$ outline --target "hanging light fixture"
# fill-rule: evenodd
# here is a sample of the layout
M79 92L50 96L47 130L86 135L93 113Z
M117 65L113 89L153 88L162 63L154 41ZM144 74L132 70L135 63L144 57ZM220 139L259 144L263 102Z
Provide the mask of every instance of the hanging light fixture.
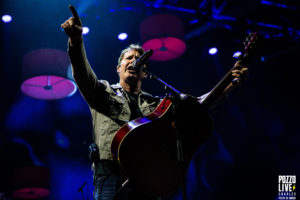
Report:
M36 166L31 166L29 167L19 168L14 171L13 178L13 197L19 199L40 199L49 196L50 192L49 187L50 189L50 180L49 182L50 173L49 169L44 167Z
M56 49L39 49L30 52L26 54L23 58L22 69L22 77L23 81L21 85L21 91L25 94L31 97L39 99L50 100L55 99L59 99L73 95L76 91L76 86L72 77L71 66L68 58L68 54L64 51Z
M184 26L182 21L177 17L173 15L165 14L157 14L147 18L141 23L140 28L140 36L143 48L146 50L152 49L154 51L152 56L149 60L160 61L166 61L174 59L181 56L186 50L186 45L184 41Z

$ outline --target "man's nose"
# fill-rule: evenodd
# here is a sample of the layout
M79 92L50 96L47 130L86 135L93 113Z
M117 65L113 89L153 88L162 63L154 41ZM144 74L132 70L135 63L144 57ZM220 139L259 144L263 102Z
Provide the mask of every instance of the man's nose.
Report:
M135 62L139 57L140 56L135 56L137 57L133 57L131 60L131 63Z

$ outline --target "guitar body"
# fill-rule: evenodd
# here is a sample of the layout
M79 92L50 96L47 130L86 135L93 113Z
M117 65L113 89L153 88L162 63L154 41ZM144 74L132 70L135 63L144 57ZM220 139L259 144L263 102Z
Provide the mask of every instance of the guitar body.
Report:
M114 156L128 177L132 181L144 192L153 196L165 196L177 190L180 184L179 166L177 161L176 138L176 130L180 131L182 138L182 145L184 157L184 172L186 172L193 154L196 150L208 137L212 130L212 121L204 108L194 99L189 99L178 103L176 109L176 113L173 112L173 105L170 99L165 98L153 112L146 116L129 122L119 129L115 135L113 140L111 149Z

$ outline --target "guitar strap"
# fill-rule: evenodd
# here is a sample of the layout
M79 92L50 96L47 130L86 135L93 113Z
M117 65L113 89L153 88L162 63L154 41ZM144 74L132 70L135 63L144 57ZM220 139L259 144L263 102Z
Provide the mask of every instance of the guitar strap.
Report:
M95 165L100 162L100 156L99 149L96 143L95 142L95 134L96 120L97 122L96 117L97 117L96 113L96 110L92 110L92 117L93 129L92 133L93 137L92 135L93 139L92 142L89 146L88 151L89 160L95 164L93 165Z
M91 110L93 111L92 114L92 118L93 128L92 135L93 139L92 137L93 143L95 143L95 134L96 120L97 122L96 117L97 117L96 114L96 110L95 109Z

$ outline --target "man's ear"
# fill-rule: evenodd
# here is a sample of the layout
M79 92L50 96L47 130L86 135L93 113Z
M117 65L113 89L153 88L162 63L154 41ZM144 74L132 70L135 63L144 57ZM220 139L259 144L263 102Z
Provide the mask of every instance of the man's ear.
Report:
M117 69L117 73L120 73L120 66L118 65L116 69Z

